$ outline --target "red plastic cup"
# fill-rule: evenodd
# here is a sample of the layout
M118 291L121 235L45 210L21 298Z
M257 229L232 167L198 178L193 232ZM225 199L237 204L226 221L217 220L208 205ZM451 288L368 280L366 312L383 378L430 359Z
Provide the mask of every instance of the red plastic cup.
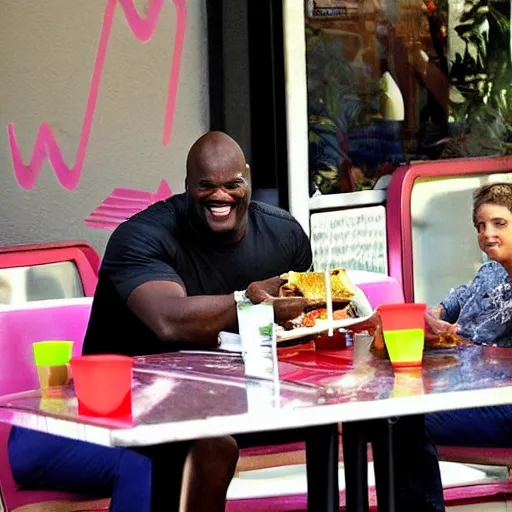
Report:
M79 413L90 416L123 416L131 413L131 393L133 358L119 355L104 354L100 355L88 355L72 358L70 362L75 386L75 392L79 402Z
M378 306L377 309L382 322L382 327L383 331L389 331L419 329L425 329L425 315L427 307L426 304L404 303L399 304L387 304Z

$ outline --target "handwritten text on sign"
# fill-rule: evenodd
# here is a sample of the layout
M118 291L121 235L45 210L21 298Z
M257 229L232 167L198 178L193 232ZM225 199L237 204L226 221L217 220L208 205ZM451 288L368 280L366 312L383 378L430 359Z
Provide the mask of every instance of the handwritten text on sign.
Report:
M338 267L382 273L387 273L387 253L385 208L381 206L358 208L330 212L316 213L311 216L311 242L313 253L314 271L323 271Z

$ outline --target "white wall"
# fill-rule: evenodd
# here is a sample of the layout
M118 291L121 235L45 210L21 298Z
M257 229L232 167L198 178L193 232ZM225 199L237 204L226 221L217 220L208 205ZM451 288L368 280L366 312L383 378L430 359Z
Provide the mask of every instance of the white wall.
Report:
M53 130L69 166L75 162L105 8L109 0L0 0L0 245L80 239L86 239L101 253L110 232L85 227L84 219L116 186L152 191L156 190L162 178L166 178L175 193L183 190L185 156L189 147L208 127L208 98L205 0L187 0L187 21L172 134L169 145L162 146L164 116L176 25L176 8L170 0L166 1L152 39L145 45L135 38L129 28L121 6L117 5L109 41L96 109L80 182L72 193L60 185L50 164L46 161L33 188L29 190L22 189L14 175L7 135L7 124L13 123L25 163L29 162L39 125L45 120ZM151 0L134 0L136 8L142 13Z

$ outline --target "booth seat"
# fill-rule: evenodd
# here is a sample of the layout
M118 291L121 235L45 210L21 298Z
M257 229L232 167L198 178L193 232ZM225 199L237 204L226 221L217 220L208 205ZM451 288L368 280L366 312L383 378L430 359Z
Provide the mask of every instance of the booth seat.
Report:
M74 355L80 354L92 302L92 298L50 300L27 303L21 307L0 306L0 343L6 343L2 351L6 356L0 359L0 395L8 394L36 388L38 384L37 375L33 363L32 342L53 339L74 340ZM75 507L89 507L91 502L83 503L86 497L51 491L39 491L18 489L13 479L8 462L7 453L7 441L10 430L9 425L0 425L0 483L8 511L13 511L29 505L33 511L44 511L50 501L54 507L63 507L62 511L87 510ZM285 445L246 449L242 451L238 471L287 464L294 464L304 460L304 443L291 443ZM385 299L387 287L398 301L400 298L394 281L386 276L373 275L369 273L356 273L352 278L367 294L373 307Z
M482 261L476 243L467 243L474 240L474 228L470 220L471 195L476 188L489 182L506 180L510 176L511 158L487 157L462 159L418 162L398 168L393 174L388 188L386 210L389 273L402 286L406 302L429 302L432 284L429 280L433 268L438 279L437 288L441 284L441 294L431 305L436 304L454 286L467 282L473 278L475 269ZM511 467L512 463L512 449L490 449L471 447L438 446L440 459L448 461ZM458 252L449 248L462 246L466 249ZM461 220L460 208L465 208L463 215L468 220ZM448 233L450 245L443 243ZM458 282L451 282L452 276L457 276Z
M38 379L33 360L32 343L38 341L61 339L74 341L73 355L81 355L83 340L92 302L91 298L32 302L19 308L8 307L4 306L0 308L0 382L0 396L39 388ZM7 444L11 426L0 423L0 485L7 512L38 512L51 511L60 512L106 510L108 506L108 500L92 501L87 497L63 492L21 489L15 484L8 461Z

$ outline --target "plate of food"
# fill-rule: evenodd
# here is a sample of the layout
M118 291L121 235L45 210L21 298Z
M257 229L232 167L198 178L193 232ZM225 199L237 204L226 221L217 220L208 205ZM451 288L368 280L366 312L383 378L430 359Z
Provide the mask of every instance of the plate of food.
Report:
M276 325L276 337L278 342L296 339L319 334L329 330L331 325L328 319L328 313L324 272L289 272L281 276L285 282L280 288L279 297L299 297L306 300L306 305L301 313L297 317L280 324ZM329 274L331 286L332 312L333 319L332 326L334 330L350 327L366 320L373 314L373 310L365 294L357 287L352 284L344 269L332 269Z

